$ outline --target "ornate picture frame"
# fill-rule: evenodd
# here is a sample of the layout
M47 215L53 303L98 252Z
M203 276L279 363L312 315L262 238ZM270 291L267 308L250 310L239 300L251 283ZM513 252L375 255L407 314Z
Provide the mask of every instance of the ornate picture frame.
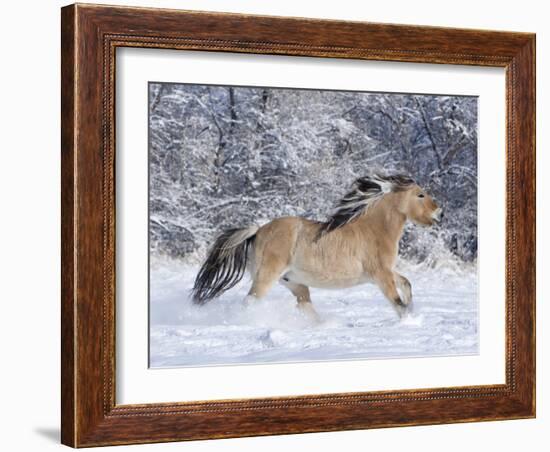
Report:
M62 8L62 150L62 337L61 360L62 410L62 443L77 447L189 440L494 420L530 418L535 416L535 34L352 22L75 4ZM319 57L345 59L500 67L506 70L506 188L506 319L505 384L227 400L118 405L115 398L116 355L115 326L116 263L115 248L115 81L116 49L124 47Z

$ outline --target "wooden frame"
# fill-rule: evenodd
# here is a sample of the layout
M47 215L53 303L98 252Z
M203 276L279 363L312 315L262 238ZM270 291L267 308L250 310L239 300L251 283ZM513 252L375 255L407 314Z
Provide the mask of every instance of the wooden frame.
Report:
M535 38L534 34L287 18L86 5L77 4L62 8L62 421L62 443L75 447L338 430L535 417ZM338 394L173 404L115 405L115 223L114 124L115 48L123 46L310 56L504 67L506 71L507 134L506 167L506 384L500 385Z

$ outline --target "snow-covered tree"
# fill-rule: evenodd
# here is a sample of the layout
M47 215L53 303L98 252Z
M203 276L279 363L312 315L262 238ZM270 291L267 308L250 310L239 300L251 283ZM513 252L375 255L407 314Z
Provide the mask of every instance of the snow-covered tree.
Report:
M266 221L279 216L300 215L324 221L334 204L346 191L354 179L371 172L406 173L433 194L445 211L445 219L441 226L429 229L407 228L400 253L408 259L433 263L451 257L471 262L477 258L477 101L476 97L377 93L151 83L149 87L150 171L150 223L152 252L191 261L200 260L218 230Z

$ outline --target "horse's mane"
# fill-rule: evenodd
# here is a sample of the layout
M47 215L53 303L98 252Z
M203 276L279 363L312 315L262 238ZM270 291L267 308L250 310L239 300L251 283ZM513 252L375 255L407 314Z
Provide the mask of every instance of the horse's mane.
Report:
M408 189L415 183L413 179L408 176L399 174L386 176L377 174L359 178L354 181L352 188L337 204L334 211L326 222L322 223L318 236L328 233L345 225L350 223L364 213L387 193L402 191Z

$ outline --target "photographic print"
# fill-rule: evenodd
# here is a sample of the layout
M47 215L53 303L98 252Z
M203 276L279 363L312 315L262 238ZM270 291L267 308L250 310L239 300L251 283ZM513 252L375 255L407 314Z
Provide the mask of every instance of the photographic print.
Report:
M77 4L61 8L61 442L74 448L482 421L536 417L536 183L535 90L536 35L529 33L219 13Z
M149 364L152 368L191 366L472 355L478 353L478 190L477 97L439 94L391 93L149 82Z

